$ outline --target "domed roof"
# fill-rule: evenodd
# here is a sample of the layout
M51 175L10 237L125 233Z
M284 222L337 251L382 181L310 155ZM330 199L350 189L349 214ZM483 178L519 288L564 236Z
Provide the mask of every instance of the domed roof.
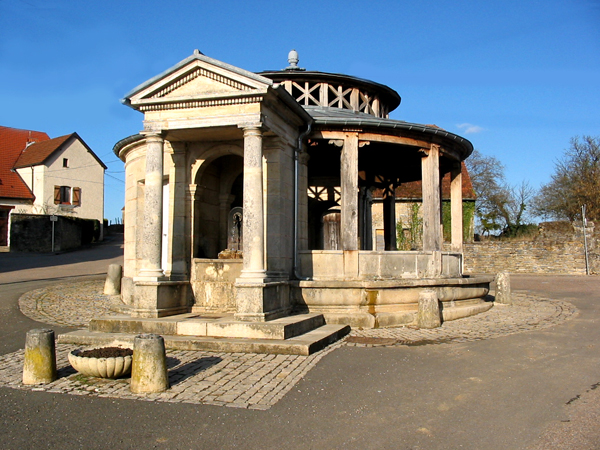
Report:
M297 65L299 59L296 51L292 50L288 57L289 66L285 70L275 71L265 71L257 74L282 85L296 100L302 106L330 107L362 112L380 118L388 118L390 112L397 108L402 99L397 92L387 86L371 81L347 75L314 71L307 71Z

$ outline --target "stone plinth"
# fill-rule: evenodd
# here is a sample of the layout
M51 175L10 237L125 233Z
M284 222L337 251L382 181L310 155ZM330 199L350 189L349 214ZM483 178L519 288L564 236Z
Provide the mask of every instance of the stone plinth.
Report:
M134 280L134 290L133 303L131 313L133 317L163 317L184 312L188 312L190 308L188 304L189 292L189 282L161 281L147 281L143 279Z

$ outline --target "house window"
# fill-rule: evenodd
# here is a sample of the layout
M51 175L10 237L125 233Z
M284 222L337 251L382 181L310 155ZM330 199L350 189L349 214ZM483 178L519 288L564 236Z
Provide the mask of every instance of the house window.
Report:
M68 186L54 186L54 204L71 204L71 188Z
M81 188L77 187L72 188L68 186L54 186L54 204L81 206Z
M69 167L68 164L68 158L63 158L63 166L64 168L68 168Z

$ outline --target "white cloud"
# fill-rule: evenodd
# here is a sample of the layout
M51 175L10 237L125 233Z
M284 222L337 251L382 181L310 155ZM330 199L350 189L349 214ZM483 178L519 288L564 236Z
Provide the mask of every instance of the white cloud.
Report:
M466 134L478 133L484 130L484 128L479 126L468 123L464 123L462 124L458 124L457 127L465 131L462 131Z

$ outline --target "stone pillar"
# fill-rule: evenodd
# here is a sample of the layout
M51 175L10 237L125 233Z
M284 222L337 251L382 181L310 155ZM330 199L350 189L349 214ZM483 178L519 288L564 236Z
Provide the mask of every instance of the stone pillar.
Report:
M168 373L166 363L166 356L164 340L161 336L154 334L144 334L134 337L134 343L131 380L130 389L132 393L154 393L163 392L169 388Z
M499 272L496 277L496 283L495 302L501 304L512 305L511 287L510 282L510 277L509 273L505 272Z
M459 252L463 252L463 225L462 192L462 176L461 163L459 162L453 166L451 172L451 247L452 251Z
M163 198L163 137L159 134L147 134L146 139L147 146L146 155L146 164L144 200L144 217L142 250L143 254L142 268L139 273L139 277L158 278L165 276L161 266L162 232Z
M426 156L422 158L422 181L423 213L423 251L441 251L442 247L442 236L440 223L441 209L440 185L439 155L440 151L438 145L432 144L430 149L423 149Z
M341 172L340 177L341 189L341 229L342 237L341 241L343 250L358 250L358 157L358 132L346 132L341 157Z
M420 328L429 329L441 326L439 303L438 297L435 291L427 289L419 293L418 307L417 322L417 326Z
M395 194L395 187L393 183L389 183L384 192L383 205L384 227L384 233L385 251L397 251L396 225L396 217Z
M251 278L262 282L266 276L265 264L264 227L264 213L262 139L261 123L243 127L244 133L244 157L243 206L244 216L243 225L244 247L242 278Z
M104 291L103 291L105 295L119 295L121 291L122 265L117 264L110 264L108 268L106 280L105 279Z
M55 349L55 338L54 331L49 329L35 329L27 332L26 337L23 372L23 384L27 385L44 384L54 381L57 377L57 373Z

